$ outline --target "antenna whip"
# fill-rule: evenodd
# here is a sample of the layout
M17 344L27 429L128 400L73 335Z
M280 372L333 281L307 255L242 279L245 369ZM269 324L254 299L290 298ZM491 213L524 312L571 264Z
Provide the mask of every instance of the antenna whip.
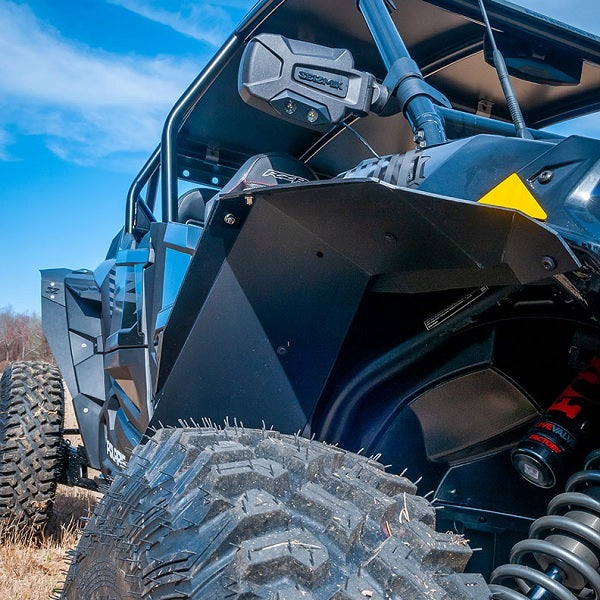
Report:
M518 137L526 139L533 139L531 133L527 130L520 106L511 82L504 58L497 46L484 4L482 0L478 0L479 4L484 20L488 36L492 46L493 52L493 60L502 88L513 123Z

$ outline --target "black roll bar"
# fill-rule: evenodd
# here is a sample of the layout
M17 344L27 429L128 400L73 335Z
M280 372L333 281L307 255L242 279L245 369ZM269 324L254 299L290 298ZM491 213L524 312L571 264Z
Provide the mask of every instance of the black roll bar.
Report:
M443 119L437 111L434 103L450 106L448 101L436 90L425 82L419 67L411 57L406 46L391 17L385 0L357 0L357 5L364 18L381 56L388 71L384 84L393 89L402 109L412 128L416 141L422 145L430 145L441 144L447 141Z
M163 129L161 158L162 216L163 221L173 221L177 220L178 207L177 202L177 183L176 154L177 136L186 119L211 85L229 62L242 42L234 33L221 48L216 56L196 78L184 93L168 115Z
M126 231L132 235L135 225L135 206L138 199L143 188L147 183L149 178L156 174L157 176L160 160L160 144L153 152L140 171L130 186L128 193L126 207L126 219L125 221Z
M443 107L437 107L439 114L443 117L449 137L452 139L467 137L478 134L485 133L510 137L515 137L516 133L514 125L510 122L493 119L483 116L454 109ZM535 140L555 140L564 139L564 136L545 131L540 131L536 129L528 128L527 130Z
M126 212L126 230L132 234L135 224L135 204L142 189L147 182L152 187L156 186L159 166L161 175L162 221L172 221L177 219L177 180L176 149L178 133L193 109L216 78L226 66L236 51L265 19L286 0L271 0L255 6L240 24L238 28L226 41L217 54L196 78L180 98L170 112L163 128L161 143L148 160L132 184L128 194ZM147 181L153 176L153 181Z

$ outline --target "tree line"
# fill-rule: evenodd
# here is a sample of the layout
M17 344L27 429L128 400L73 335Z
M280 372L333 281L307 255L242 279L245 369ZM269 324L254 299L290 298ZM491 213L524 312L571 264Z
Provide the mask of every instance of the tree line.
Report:
M9 363L20 360L38 360L55 363L47 341L43 333L41 319L37 314L21 313L16 312L10 307L0 308L0 374Z

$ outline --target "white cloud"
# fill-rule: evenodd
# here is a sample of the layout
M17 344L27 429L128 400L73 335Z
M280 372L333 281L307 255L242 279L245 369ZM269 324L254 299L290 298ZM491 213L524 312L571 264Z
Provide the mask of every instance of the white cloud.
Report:
M0 39L0 80L3 84L0 99L0 124L17 133L44 136L50 149L66 160L87 164L117 152L147 152L158 143L163 120L172 104L197 73L199 66L166 57L153 58L117 55L67 41L45 23L40 22L27 6L0 0L0 21L2 28ZM6 159L9 140L0 128L0 159Z
M11 136L4 130L0 129L0 161L6 161L10 160L10 156L7 149L11 141Z
M169 27L182 34L207 43L213 46L219 46L231 32L237 23L231 15L232 10L238 10L241 16L252 4L249 0L222 0L218 2L199 2L192 0L181 0L176 3L169 4L171 11L164 8L164 1L156 0L108 0L109 2L120 6L141 16ZM176 10L172 10L173 4L178 5Z

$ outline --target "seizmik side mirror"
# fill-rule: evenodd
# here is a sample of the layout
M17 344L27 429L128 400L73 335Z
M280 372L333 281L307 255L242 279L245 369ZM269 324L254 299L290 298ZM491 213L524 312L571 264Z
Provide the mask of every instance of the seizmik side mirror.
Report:
M239 93L246 103L258 109L303 126L325 131L333 124L341 122L349 114L364 116L370 112L383 108L389 97L388 90L376 81L373 75L355 70L353 57L349 50L330 48L302 41L288 39L280 35L260 34L248 43L241 60L238 82Z

